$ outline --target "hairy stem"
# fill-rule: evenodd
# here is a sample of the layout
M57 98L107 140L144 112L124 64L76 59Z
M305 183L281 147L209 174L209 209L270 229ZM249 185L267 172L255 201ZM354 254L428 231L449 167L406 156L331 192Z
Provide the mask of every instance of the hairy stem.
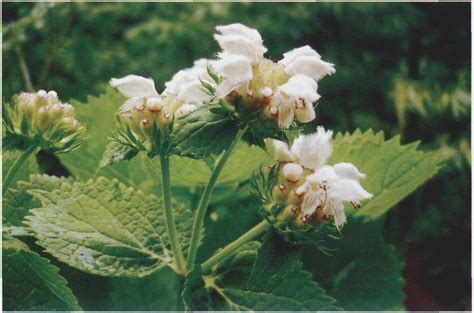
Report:
M2 191L3 195L7 190L16 173L21 166L26 160L33 152L35 150L36 146L32 145L27 149L23 151L19 157L15 162L6 175L3 180Z
M171 246L177 265L177 269L179 273L185 273L185 261L184 256L179 243L176 227L175 220L172 207L171 198L171 186L170 179L169 160L169 156L162 153L160 156L160 161L162 176L162 193L164 210L166 222L167 231L169 236Z
M258 224L234 241L226 246L217 253L211 257L201 265L202 272L205 273L211 269L215 265L229 257L240 247L244 244L254 239L262 234L272 226L267 220L263 220Z
M247 127L239 130L229 148L223 153L211 175L211 176L200 199L198 207L195 213L190 248L187 263L188 270L192 269L195 263L197 253L205 217L210 198L220 174L225 164L232 153L235 147L246 131Z

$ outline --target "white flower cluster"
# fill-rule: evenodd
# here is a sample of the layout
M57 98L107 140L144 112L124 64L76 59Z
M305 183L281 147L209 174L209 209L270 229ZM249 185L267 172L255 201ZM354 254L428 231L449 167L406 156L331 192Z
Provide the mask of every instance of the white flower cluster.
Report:
M283 164L282 171L282 179L277 187L277 191L284 192L288 189L292 189L293 195L288 195L287 199L291 202L290 210L304 225L313 219L325 222L334 216L334 223L339 229L346 221L343 203L350 202L356 207L361 206L359 201L373 197L359 184L359 179L364 177L352 163L338 163L332 166L325 164L332 153L332 146L331 141L332 131L327 131L320 125L316 133L298 136L290 148L285 142L274 140L273 142L275 149L276 160Z
M327 75L335 72L334 65L323 61L320 56L315 50L308 46L301 47L285 53L283 59L275 63L268 59L264 58L264 54L267 50L258 31L241 24L233 24L229 25L216 27L218 34L213 35L223 50L218 55L219 59L211 64L214 70L223 78L217 87L217 97L226 97L234 91L245 99L263 104L268 116L275 118L281 128L289 128L294 118L303 123L314 121L315 115L313 104L320 98L317 92L317 81Z
M160 96L155 87L154 81L150 78L134 75L129 75L120 79L112 78L109 84L114 87L126 97L128 98L121 107L119 111L119 116L122 122L131 129L136 136L144 141L151 138L152 127L154 122L161 129L170 123L173 117L178 118L194 111L201 106L211 96L202 89L202 85L198 78L206 72L206 59L196 61L194 67L179 71L170 82L166 83L166 88Z
M40 90L35 93L28 93L24 92L15 97L13 111L7 106L5 114L8 115L7 132L11 132L28 137L36 138L36 135L41 134L43 149L49 149L53 152L57 152L71 148L77 141L82 125L76 120L74 107L67 103L62 103L55 91L50 91Z
M216 27L217 32L214 36L222 49L217 60L198 59L193 67L177 72L170 81L165 84L166 88L161 95L156 91L153 80L135 75L130 75L120 79L112 79L110 83L129 99L125 102L120 111L120 115L133 129L146 128L151 124L151 119L155 119L159 124L166 123L173 115L177 118L193 112L213 97L204 87L203 83L215 89L215 97L226 98L237 95L258 108L263 108L264 116L277 120L279 127L288 128L295 118L304 124L315 119L315 113L313 105L320 97L317 92L317 81L326 75L336 72L332 64L324 62L319 54L309 46L298 48L284 54L284 58L277 63L263 57L267 50L258 31L241 24L233 24ZM220 78L218 82L209 76L208 65L213 69ZM140 114L145 111L152 114Z

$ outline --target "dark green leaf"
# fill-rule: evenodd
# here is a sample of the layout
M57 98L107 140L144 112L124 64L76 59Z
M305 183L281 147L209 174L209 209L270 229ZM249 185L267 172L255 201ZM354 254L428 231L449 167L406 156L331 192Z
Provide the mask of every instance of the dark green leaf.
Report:
M66 281L58 272L58 268L50 264L49 260L40 256L36 253L30 250L27 245L16 239L8 238L4 238L3 243L3 308L6 310L81 310L75 297L67 285Z
M209 155L216 155L220 153L230 145L237 132L237 124L229 118L225 116L212 113L209 107L205 106L175 121L173 137L173 142L174 152L182 156L186 156L194 158L202 158Z

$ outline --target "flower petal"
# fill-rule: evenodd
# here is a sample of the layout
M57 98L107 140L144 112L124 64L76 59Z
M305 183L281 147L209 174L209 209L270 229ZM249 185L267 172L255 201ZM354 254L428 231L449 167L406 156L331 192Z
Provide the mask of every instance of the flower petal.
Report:
M308 191L305 195L302 203L301 210L304 214L309 215L313 214L316 210L316 209L322 202L318 193L311 190L312 191Z
M329 197L343 201L358 201L371 198L373 195L367 192L360 184L360 183L355 180L345 178L339 179L333 181L329 187L328 193Z
M181 89L177 96L177 99L185 103L193 104L199 106L204 102L212 98L207 92L206 93L200 80L195 80L188 83L183 87ZM211 82L206 82L209 83Z
M302 56L312 56L320 58L322 57L313 49L308 45L302 47L296 48L290 51L283 54L284 58L277 63L287 66L292 63L296 59Z
M326 131L322 126L318 126L316 133L305 135L300 135L294 142L291 148L292 153L299 159L301 165L307 168L313 169L318 168L324 165L332 152L332 146L331 142L332 132L331 130Z
M365 177L365 174L360 173L358 169L351 163L347 163L341 162L343 163L338 163L334 165L334 170L338 176L344 177L349 179L358 180Z
M334 64L326 62L317 57L313 56L300 56L285 67L285 72L289 75L296 75L300 74L308 76L316 80L319 80L325 76L335 73Z
M239 23L222 26L217 26L216 29L220 34L215 34L214 37L224 51L224 54L239 55L246 56L254 63L255 63L262 59L264 53L268 50L263 45L263 41L258 31Z
M178 118L188 114L196 110L197 108L195 105L191 104L183 104L176 110L174 114L175 118Z
M276 140L272 140L273 145L275 149L275 156L276 160L283 162L289 162L293 161L294 157L290 151L288 144L282 141Z
M345 224L347 220L345 214L343 204L342 202L336 202L333 207L334 218L334 222L335 226L339 229Z
M219 97L224 97L233 90L244 84L248 83L252 78L252 70L251 63L250 59L244 56L232 55L226 55L226 57L217 61L213 63L213 67L216 72L224 78L224 79L219 85L216 90L216 95Z
M109 84L113 87L117 88L119 92L120 92L127 97L156 97L159 95L155 88L154 82L152 79L139 76L135 75L129 75L120 79L112 78Z
M121 107L120 106L119 113L121 114L130 111L132 108L137 107L143 104L144 100L142 97L132 97L128 99L127 99Z
M331 182L336 179L337 179L337 176L332 166L326 165L324 165L314 173L306 177L307 181L314 184L319 184L325 182Z
M298 121L302 123L307 123L315 119L316 115L313 105L309 103L305 103L299 107L298 103L295 110L295 116Z
M312 103L316 101L320 98L319 94L317 92L317 84L314 80L307 76L303 75L295 75L288 80L285 84L281 85L278 89L279 92L281 92L295 101L302 99L308 103Z

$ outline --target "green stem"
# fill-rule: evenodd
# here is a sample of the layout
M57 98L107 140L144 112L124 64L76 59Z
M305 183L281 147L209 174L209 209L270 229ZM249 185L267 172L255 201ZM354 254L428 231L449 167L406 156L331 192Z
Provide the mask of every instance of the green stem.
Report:
M244 129L239 129L233 141L230 146L221 157L212 173L210 178L200 199L198 207L195 213L191 241L187 263L188 270L192 269L195 263L197 253L205 217L210 198L220 174L226 162L232 153L235 147L246 131L247 127L242 128Z
M169 236L171 247L177 264L177 268L179 273L185 273L185 261L184 256L179 243L178 238L171 200L171 186L170 179L169 160L169 156L164 154L160 154L160 161L162 176L162 193L164 210L166 222L167 231Z
M234 241L226 246L221 250L215 254L201 265L202 273L205 273L211 269L215 265L224 260L230 256L240 247L244 244L254 239L263 233L272 226L266 219L261 222Z
M37 147L33 145L27 149L23 151L19 157L15 162L6 175L3 180L2 190L3 194L6 192L10 184L16 173L21 166L34 151Z

